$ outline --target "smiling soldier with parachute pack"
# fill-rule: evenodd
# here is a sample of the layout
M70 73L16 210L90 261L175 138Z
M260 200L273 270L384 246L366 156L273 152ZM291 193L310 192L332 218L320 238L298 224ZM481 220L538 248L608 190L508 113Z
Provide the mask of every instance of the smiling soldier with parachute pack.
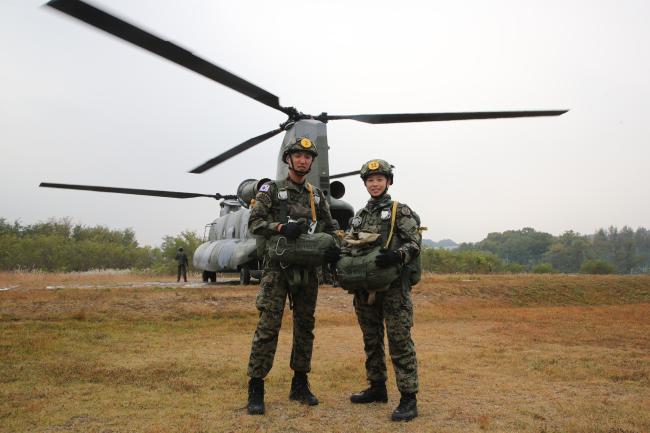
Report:
M393 180L392 166L384 160L370 160L362 166L360 174L371 197L364 208L360 210L352 220L351 228L344 237L340 260L336 266L339 285L354 294L354 308L363 334L366 372L370 387L349 397L353 403L388 402L388 397L385 383L387 378L384 347L384 323L388 338L390 354L395 371L398 388L401 394L400 403L391 415L394 421L409 421L417 416L416 394L418 390L417 364L414 345L410 332L413 322L413 306L410 293L411 286L419 281L420 270L419 257L421 246L420 219L407 205L393 201L387 191Z

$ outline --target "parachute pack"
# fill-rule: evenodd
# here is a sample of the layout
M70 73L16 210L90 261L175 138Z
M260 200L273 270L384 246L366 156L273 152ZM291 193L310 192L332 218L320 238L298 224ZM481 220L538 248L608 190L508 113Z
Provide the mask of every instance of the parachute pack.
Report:
M349 233L343 240L348 250L348 254L343 255L337 265L337 279L342 288L349 290L365 290L369 292L369 304L374 301L375 293L387 290L393 282L403 274L408 277L410 285L418 284L421 277L421 259L419 255L408 263L404 265L398 265L381 268L376 266L375 259L380 252L390 246L395 230L395 223L398 203L393 201L390 224L385 224L382 228L382 233ZM420 218L416 213L412 212L413 217L417 224L420 231ZM380 241L385 238L384 244Z
M267 254L270 261L284 265L291 265L303 267L312 267L322 265L324 258L324 251L337 247L336 241L329 233L301 234L296 240L288 239L282 235L272 236L266 243Z

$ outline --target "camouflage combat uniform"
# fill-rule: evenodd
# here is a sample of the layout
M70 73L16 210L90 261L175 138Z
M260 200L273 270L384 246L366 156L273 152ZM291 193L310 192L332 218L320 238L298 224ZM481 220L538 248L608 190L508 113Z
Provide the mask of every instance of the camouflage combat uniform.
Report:
M401 276L391 284L387 291L378 292L372 305L368 304L368 292L355 290L354 301L355 310L363 335L367 378L369 382L385 382L387 378L384 345L384 321L385 321L391 359L395 370L398 389L403 393L415 393L419 390L415 349L410 330L413 325L413 306L410 293L411 289L407 273L403 272ZM409 207L400 203L397 209L395 233L389 249L398 251L403 255L405 264L414 259L420 253L421 237L417 223ZM381 234L386 218L390 218L392 201L390 195L385 194L377 199L370 199L365 207L356 213L351 230Z
M314 336L313 332L315 321L314 316L318 292L318 281L315 267L308 270L308 281L306 286L298 289L290 287L288 275L292 268L284 269L266 260L256 304L260 314L258 324L254 335L248 368L248 377L264 379L272 367L287 296L291 296L293 301L293 340L290 367L296 372L306 373L310 371ZM312 217L310 203L310 194L305 185L298 185L288 179L268 182L261 187L250 215L249 224L249 231L255 235L262 236L267 239L278 234L277 228L279 224L287 224L287 219L283 220L281 200L279 196L279 191L286 191L286 206L287 216L294 220L306 220L305 234ZM315 233L324 232L334 235L334 228L328 202L318 188L314 187L314 194L317 222Z
M180 282L181 275L186 283L187 281L187 270L189 265L187 256L185 252L181 249L179 249L175 256L175 260L176 260L178 264L177 271L177 282Z

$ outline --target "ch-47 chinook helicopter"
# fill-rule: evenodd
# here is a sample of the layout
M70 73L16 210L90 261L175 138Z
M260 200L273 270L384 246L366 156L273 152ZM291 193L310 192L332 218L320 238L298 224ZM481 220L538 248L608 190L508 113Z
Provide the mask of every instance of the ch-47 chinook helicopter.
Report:
M320 188L330 204L332 216L338 222L341 229L346 229L354 212L352 206L341 199L346 191L342 182L333 180L360 173L356 171L331 175L328 156L327 123L332 120L352 120L373 124L379 124L521 117L554 116L560 115L569 110L476 112L333 115L324 112L318 115L305 114L292 107L281 106L277 96L195 55L183 48L143 30L87 3L77 0L52 0L46 5L217 82L287 115L287 120L274 129L245 141L194 168L190 173L202 173L276 135L285 132L283 145L304 137L309 138L316 145L319 155L315 160L306 180ZM247 226L250 211L249 206L258 189L267 179L247 179L240 183L236 195L208 194L54 183L43 182L39 186L69 189L178 198L210 197L220 201L220 216L210 224L209 239L198 247L193 256L194 267L203 271L203 281L216 281L216 273L239 271L241 283L249 283L251 275L259 277L260 264L256 249L256 240L248 233ZM281 179L287 177L287 167L282 160L281 150L278 156L276 178Z

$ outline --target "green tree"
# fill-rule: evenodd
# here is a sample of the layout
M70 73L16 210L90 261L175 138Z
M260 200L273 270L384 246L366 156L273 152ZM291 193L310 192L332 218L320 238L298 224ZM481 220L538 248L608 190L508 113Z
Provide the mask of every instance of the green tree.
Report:
M12 225L0 218L0 268L5 270L20 269L38 269L48 271L83 271L94 269L117 268L117 269L136 268L142 269L151 267L155 259L161 255L150 247L139 247L132 229L120 230L112 230L103 226L87 227L80 225L73 225L68 217L24 226L17 221Z
M549 263L556 269L562 272L569 273L573 273L578 272L583 261L591 257L592 253L590 249L591 245L587 238L573 231L568 231L559 236L542 257L543 261Z
M183 248L188 257L189 263L189 270L194 270L192 261L194 252L198 246L203 242L197 233L189 230L186 230L175 236L164 236L161 248L161 253L155 264L156 271L160 272L171 273L176 272L177 263L175 258L178 248Z
M599 229L594 235L592 239L594 257L612 264L619 273L630 273L637 269L643 269L646 262L645 251L647 230L639 228L636 232L628 226L624 226L619 230L617 227L611 226L607 230Z
M632 269L640 262L639 257L636 256L636 249L634 236L634 232L629 226L624 226L619 232L615 244L615 253L614 262L619 273L624 273L626 274L631 273Z
M641 227L636 230L635 234L635 238L636 254L638 259L637 264L637 268L633 271L645 273L650 272L650 231Z
M517 263L529 267L540 261L542 256L548 249L554 240L551 234L536 231L532 228L526 227L520 230L511 230L500 233L497 232L491 233L483 240L474 244L461 244L460 251L476 250L492 252L507 263Z

